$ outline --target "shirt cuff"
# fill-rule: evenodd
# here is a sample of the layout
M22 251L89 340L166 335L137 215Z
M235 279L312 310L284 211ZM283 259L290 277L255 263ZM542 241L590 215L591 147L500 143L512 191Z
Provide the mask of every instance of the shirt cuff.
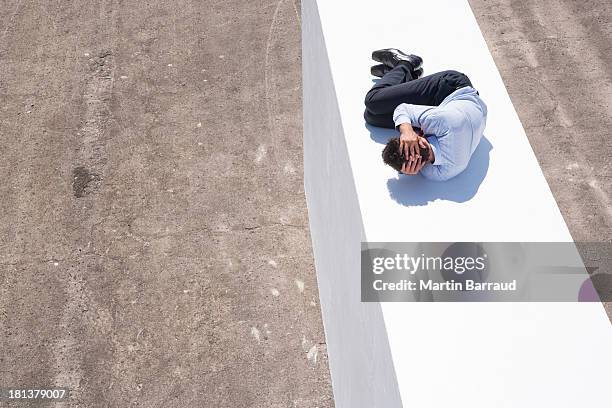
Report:
M395 118L394 119L396 129L402 124L407 123L412 125L411 122L409 115L408 115L404 113L400 114Z

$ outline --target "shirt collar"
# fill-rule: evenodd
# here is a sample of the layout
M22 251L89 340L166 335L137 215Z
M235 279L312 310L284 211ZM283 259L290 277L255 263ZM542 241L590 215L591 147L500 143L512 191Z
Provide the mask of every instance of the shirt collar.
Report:
M434 155L434 163L431 164L438 166L450 164L449 163L449 162L441 153L438 138L434 136L425 136L425 137L429 143L433 151Z

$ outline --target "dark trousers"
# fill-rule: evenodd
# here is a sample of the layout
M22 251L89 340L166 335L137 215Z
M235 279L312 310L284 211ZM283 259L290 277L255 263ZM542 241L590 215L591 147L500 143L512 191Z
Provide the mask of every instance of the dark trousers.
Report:
M374 126L388 128L394 128L393 113L396 107L402 103L437 106L449 95L456 90L463 87L472 85L469 79L465 74L452 70L444 71L416 79L412 75L409 68L403 64L399 64L380 79L365 96L365 104L366 108L364 116L367 123Z

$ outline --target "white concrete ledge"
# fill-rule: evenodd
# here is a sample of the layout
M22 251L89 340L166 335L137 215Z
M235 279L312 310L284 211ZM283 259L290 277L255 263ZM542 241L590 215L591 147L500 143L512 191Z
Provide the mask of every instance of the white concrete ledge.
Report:
M316 266L336 404L338 408L415 406L420 407L599 407L607 405L608 368L612 363L612 329L602 306L597 303L401 303L367 304L360 302L360 241L429 241L568 242L572 239L546 182L468 4L465 0L400 1L302 0L305 183ZM394 171L383 164L380 156L384 141L394 132L366 126L362 117L364 96L372 83L369 73L371 50L394 46L423 56L426 74L450 68L467 73L490 109L485 137L466 172L446 183L429 182L417 176L398 179Z

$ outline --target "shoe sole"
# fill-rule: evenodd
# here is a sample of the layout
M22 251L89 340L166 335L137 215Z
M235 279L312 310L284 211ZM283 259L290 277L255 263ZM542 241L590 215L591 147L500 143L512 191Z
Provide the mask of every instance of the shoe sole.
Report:
M372 76L378 77L381 78L385 74L391 70L383 64L378 65L372 66L370 71ZM387 68L387 70L384 69Z
M389 57L394 58L394 52L403 56L408 59L408 62L410 62L411 57L408 55L397 49L389 48L391 49L377 50L372 52L372 59L375 61L380 62L384 64L383 59L389 59L384 57ZM413 70L417 70L417 69L421 68L423 62L421 57L415 56L413 58L418 60L418 64L415 66L413 66Z

